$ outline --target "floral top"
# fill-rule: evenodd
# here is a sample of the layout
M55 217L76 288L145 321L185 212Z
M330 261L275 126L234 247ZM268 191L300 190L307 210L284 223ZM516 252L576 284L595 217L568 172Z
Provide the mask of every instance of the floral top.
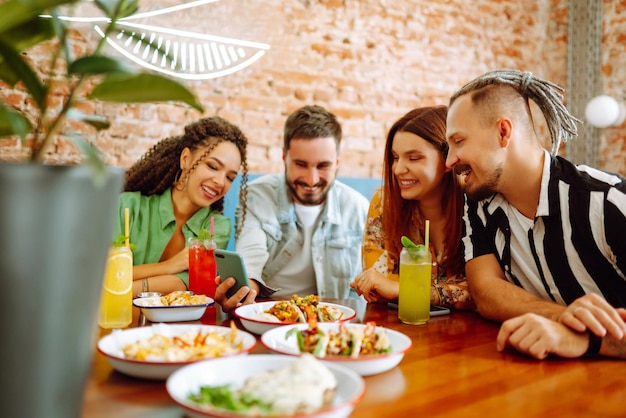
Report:
M391 280L399 281L399 267L393 260L389 259L387 251L384 247L384 233L382 225L382 189L380 188L373 196L369 207L362 248L363 270L373 268ZM430 249L434 260L432 273L431 304L462 309L474 309L475 306L468 289L465 276L460 274L449 278L446 273L446 262L447 254L443 249L436 255L434 251L434 247L430 244ZM423 242L421 235L415 242Z

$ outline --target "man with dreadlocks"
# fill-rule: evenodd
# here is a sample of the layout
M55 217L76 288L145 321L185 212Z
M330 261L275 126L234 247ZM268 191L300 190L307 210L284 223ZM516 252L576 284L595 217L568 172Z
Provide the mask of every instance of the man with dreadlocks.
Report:
M499 350L511 346L540 360L552 354L564 357L577 357L587 354L626 357L626 222L626 181L624 177L584 166L578 166L556 155L561 142L576 137L578 120L570 115L562 103L562 88L529 73L513 70L498 70L484 74L458 90L450 99L447 126L448 155L446 165L464 178L466 199L463 245L468 285L480 313L487 318L504 322L498 335L497 346ZM537 137L529 102L534 101L542 111L551 135L552 154L545 150Z

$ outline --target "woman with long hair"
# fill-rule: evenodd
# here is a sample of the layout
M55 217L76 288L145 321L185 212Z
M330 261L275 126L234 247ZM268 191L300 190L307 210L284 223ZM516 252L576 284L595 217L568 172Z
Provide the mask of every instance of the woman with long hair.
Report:
M185 126L183 135L169 137L162 140L146 153L127 171L124 190L119 199L118 218L115 234L124 234L124 210L129 207L130 217L130 242L134 245L133 256L133 295L146 290L168 293L177 290L186 290L188 285L188 253L186 245L188 239L199 234L202 229L210 230L211 218L214 226L214 238L217 248L226 248L232 233L232 221L223 215L224 197L240 172L242 179L239 197L245 204L247 185L247 162L246 157L247 139L239 128L218 116L204 118Z
M431 288L431 305L469 309L474 307L465 281L464 268L461 250L463 191L457 176L444 165L448 147L446 141L447 106L434 106L413 109L394 123L387 136L383 166L383 183L370 202L362 249L364 270L350 285L369 302L393 301L399 297L399 258L402 247L401 236L406 236L418 244L424 244L424 220L430 220L429 243L433 261L433 270Z

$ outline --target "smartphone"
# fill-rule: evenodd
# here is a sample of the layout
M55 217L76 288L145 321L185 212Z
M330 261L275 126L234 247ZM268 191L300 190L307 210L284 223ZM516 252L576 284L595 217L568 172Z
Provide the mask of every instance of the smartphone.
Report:
M228 290L226 294L230 299L241 287L246 286L250 287L246 269L241 255L237 252L219 249L215 249L215 257L217 269L217 273L223 281L224 280L231 276L236 279L236 284Z
M433 305L431 305L430 310L430 316L438 316L445 315L450 313L450 309L445 307ZM396 302L390 302L387 304L388 308L396 310L398 309L398 303Z

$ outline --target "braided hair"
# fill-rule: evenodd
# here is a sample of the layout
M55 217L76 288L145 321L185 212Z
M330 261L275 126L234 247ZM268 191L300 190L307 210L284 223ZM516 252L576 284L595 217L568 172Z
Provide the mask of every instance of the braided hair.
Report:
M511 69L502 69L485 73L467 84L453 94L450 100L450 106L457 98L471 92L473 100L478 92L498 86L507 86L513 88L526 102L529 116L531 112L528 104L529 99L535 102L544 116L551 137L551 154L556 155L561 144L577 137L577 123L583 123L578 119L572 116L562 102L564 89L549 81L538 78L530 72Z
M248 166L246 157L248 140L239 128L219 116L211 116L199 120L185 126L183 135L168 137L160 141L150 149L132 166L126 171L125 178L124 191L138 191L145 195L161 194L170 187L177 187L185 183L187 178L190 174L220 142L231 142L238 148L241 159L242 176L239 197L244 217L246 207ZM181 154L186 147L193 151L204 147L208 148L198 159L187 172L182 173L179 167ZM224 196L210 206L223 214L224 206ZM238 228L236 235L240 234Z

